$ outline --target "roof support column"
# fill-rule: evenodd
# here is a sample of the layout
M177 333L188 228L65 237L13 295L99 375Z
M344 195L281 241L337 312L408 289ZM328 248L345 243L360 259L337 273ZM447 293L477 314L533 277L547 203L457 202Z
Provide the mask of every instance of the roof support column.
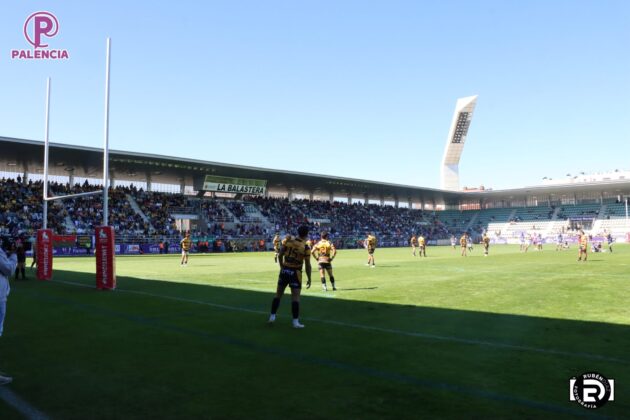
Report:
M288 188L287 192L288 194L288 201L290 202L294 200L294 189L292 188Z
M74 170L73 168L70 172L69 170L69 186L71 189L74 185L74 179L75 181L74 174Z
M329 202L332 203L334 202L334 192L330 191L332 192L329 192Z
M152 178L150 173L149 172L146 176L146 190L147 192L151 192L152 190Z
M314 193L313 191L309 191L309 200L312 201L314 200Z
M364 199L364 205L368 205L369 203L369 196L366 192L366 195L365 193L363 197Z
M348 193L347 196L347 204L350 205L352 204L352 193Z
M380 196L380 206L384 206L385 202L384 196Z
M184 194L185 192L185 179L182 178L180 181L180 194Z
M396 209L397 208L399 207L399 200L397 196L396 196L394 201Z

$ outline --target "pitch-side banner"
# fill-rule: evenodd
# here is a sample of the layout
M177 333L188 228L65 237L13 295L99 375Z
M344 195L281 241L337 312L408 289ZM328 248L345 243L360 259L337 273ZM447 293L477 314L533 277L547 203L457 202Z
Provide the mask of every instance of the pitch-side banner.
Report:
M96 246L96 288L100 290L110 290L116 288L115 261L115 247L114 228L110 226L101 226L95 228Z
M37 269L37 278L40 280L52 280L53 256L53 231L50 229L39 229L37 232L36 253Z
M236 178L207 175L206 174L203 186L203 190L207 191L240 194L265 195L267 181L263 180Z

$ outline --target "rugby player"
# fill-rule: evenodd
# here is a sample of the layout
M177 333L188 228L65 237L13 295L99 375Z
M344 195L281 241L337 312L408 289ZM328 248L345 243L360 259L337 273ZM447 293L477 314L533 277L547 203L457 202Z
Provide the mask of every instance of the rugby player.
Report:
M188 261L188 257L192 241L190 237L190 232L186 232L185 236L180 242L182 256L181 260L180 265L184 266L187 265Z
M375 268L374 252L376 247L377 241L375 236L371 233L369 233L365 241L366 246L368 253L368 260L366 265L369 266L371 265L371 268Z
M337 252L335 247L332 243L328 241L328 233L324 231L321 235L321 240L314 245L312 254L314 259L318 262L320 277L323 291L327 291L326 278L326 272L328 273L333 291L336 291L335 280L332 267L332 262L335 257Z
M412 255L415 256L416 256L416 248L418 245L418 241L416 236L415 234L411 237L410 241L410 245L412 248Z
M280 273L278 279L276 294L272 301L271 312L268 322L271 323L275 322L277 311L282 297L287 286L291 288L292 304L292 324L294 328L304 328L304 325L299 322L300 300L300 296L302 284L302 266L304 265L306 269L307 281L307 289L311 284L311 264L310 259L311 251L306 242L309 231L307 226L300 226L298 229L298 238L285 238L286 242L282 246L278 256L278 260L280 267Z
M606 237L607 242L609 249L609 250L612 254L613 250L612 246L613 242L613 238L610 232L609 231Z
M467 256L467 239L468 235L469 234L465 233L460 237L459 243L460 241L461 252L461 256Z
M484 250L484 256L486 256L487 258L489 251L490 239L486 232L485 234L484 232L482 239L482 242Z
M423 256L426 257L426 241L423 235L420 235L419 239L418 237L419 249L419 256Z
M273 239L273 246L275 254L274 255L274 262L277 263L278 256L280 248L280 237L278 232L277 231Z
M581 229L579 238L578 255L578 261L582 261L582 256L584 257L584 261L587 261L588 239L587 235L585 234L583 230L582 231Z

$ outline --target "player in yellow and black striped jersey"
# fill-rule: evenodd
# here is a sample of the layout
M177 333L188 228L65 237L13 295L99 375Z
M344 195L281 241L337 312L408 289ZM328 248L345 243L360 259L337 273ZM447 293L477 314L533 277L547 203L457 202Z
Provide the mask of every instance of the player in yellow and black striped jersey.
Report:
M465 233L460 237L459 243L460 242L461 251L461 255L463 256L467 256L467 247L468 235L469 234Z
M419 256L423 256L426 257L426 240L423 235L420 235L418 239L419 249Z
M185 236L180 242L181 249L182 253L182 256L180 264L181 266L187 265L188 261L188 256L192 243L192 241L190 237L190 232L187 232Z
M411 237L410 241L410 245L412 248L412 255L415 256L416 256L416 248L418 245L418 240L415 234Z
M281 243L279 234L277 231L273 239L273 246L275 254L274 257L274 262L277 263L278 256L280 249L280 243Z
M365 240L365 246L368 252L368 261L366 265L375 268L374 252L375 252L377 241L376 237L371 233L370 233Z
M311 284L311 263L310 261L311 249L306 243L308 236L308 226L300 226L298 229L298 238L286 237L282 245L278 256L278 260L280 267L280 272L277 285L276 294L272 302L271 313L269 319L269 323L275 322L277 311L282 297L287 286L291 288L292 302L293 328L302 328L305 326L299 322L300 298L302 283L302 267L306 267L307 281L307 289Z
M484 256L488 256L489 251L490 239L486 231L486 233L483 234L482 238L482 242L484 250Z
M328 273L333 290L333 291L337 290L336 287L331 263L335 257L337 252L335 246L328 239L328 233L324 231L321 235L321 240L314 244L312 253L313 257L318 263L321 281L323 290L327 292L326 279L325 275L327 271Z
M587 261L588 241L588 237L584 232L583 230L580 230L580 235L578 239L579 240L578 245L578 261L582 261L582 256L584 257L584 261Z

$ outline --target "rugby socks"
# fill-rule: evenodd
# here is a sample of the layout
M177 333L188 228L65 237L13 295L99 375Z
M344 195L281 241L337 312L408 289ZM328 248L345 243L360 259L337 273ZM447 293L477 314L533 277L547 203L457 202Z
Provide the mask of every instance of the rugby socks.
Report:
M23 280L27 279L26 278L25 273L25 267L22 267L21 270L21 272Z
M276 314L280 303L280 299L276 297L272 300L271 314L274 315Z
M293 301L292 304L292 310L293 320L298 320L299 318L299 302Z
M333 288L335 288L335 280L334 276L330 276L330 282Z

